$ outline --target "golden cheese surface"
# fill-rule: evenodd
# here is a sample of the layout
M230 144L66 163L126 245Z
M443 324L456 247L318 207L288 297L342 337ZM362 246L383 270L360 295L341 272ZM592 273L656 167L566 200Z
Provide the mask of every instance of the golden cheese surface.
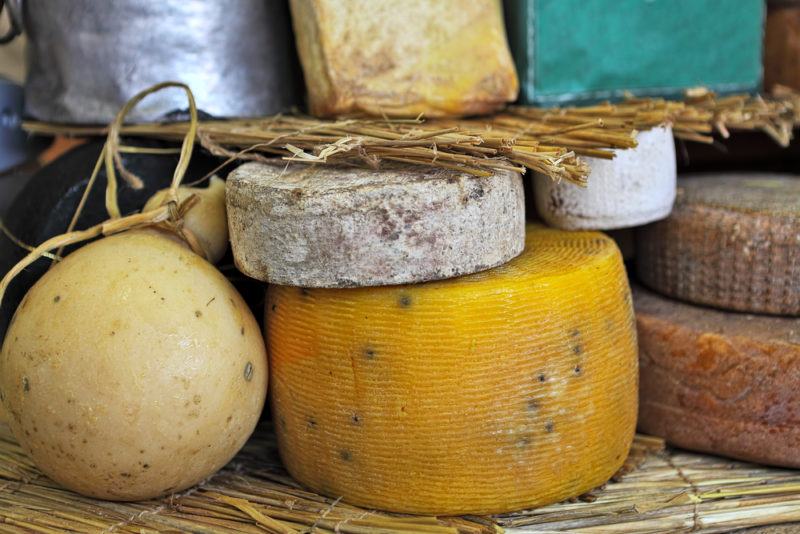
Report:
M550 503L583 493L605 482L623 463L633 437L637 410L637 351L630 292L620 253L611 239L597 232L567 232L529 225L524 254L501 267L468 276L423 284L351 289L310 289L270 285L266 306L266 331L273 383L271 400L281 455L292 477L317 491L359 505L403 512L434 514L495 513Z
M423 113L430 117L488 113L517 98L518 80L506 39L500 0L435 0L349 0L345 3L338 0L292 0L290 5L298 50L309 95L309 105L313 114L324 116L361 112L378 115L413 116Z

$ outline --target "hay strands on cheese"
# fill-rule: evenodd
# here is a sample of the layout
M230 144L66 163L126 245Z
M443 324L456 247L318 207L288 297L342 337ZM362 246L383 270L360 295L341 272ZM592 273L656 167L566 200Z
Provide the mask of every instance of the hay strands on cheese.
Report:
M763 130L784 146L790 141L793 125L800 123L800 94L784 88L769 97L735 95L719 98L704 89L691 91L684 102L642 98L611 104L606 103L588 107L552 108L513 107L500 115L466 120L441 120L366 118L349 118L322 120L300 115L281 115L256 119L224 121L201 121L198 126L197 140L213 154L228 158L226 164L237 159L263 161L266 155L281 156L285 159L305 163L352 164L375 167L382 161L395 161L463 170L479 176L489 176L495 169L531 170L555 179L585 185L590 168L578 155L612 159L614 149L635 147L634 131L671 123L678 138L711 144L714 131L727 138L731 130ZM189 122L125 125L121 130L122 135L177 140L185 138ZM106 128L27 122L22 125L30 133L73 135L96 135L106 133Z
M637 130L648 130L667 122L671 123L675 137L689 141L712 143L714 138L710 135L715 132L723 138L729 138L732 130L760 130L784 147L788 146L792 138L792 128L800 122L800 93L784 86L777 86L768 97L740 94L718 97L712 92L702 88L688 90L684 102L644 98L630 98L622 102L611 104L607 102L589 106L561 108L511 107L509 111L510 119L502 116L495 121L512 128L522 126L521 121L532 119L549 125L565 127L582 123L589 119L602 121L607 128L633 128ZM578 154L597 157L594 153L584 153L579 146L569 145ZM557 143L557 139L546 138L542 141Z

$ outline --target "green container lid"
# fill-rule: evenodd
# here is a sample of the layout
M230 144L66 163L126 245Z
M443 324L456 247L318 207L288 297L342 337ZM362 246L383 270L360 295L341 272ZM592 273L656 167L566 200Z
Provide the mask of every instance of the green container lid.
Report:
M635 95L676 97L681 95L686 88L704 86L720 93L757 91L760 85L762 70L762 37L765 6L761 0L505 0L507 28L521 83L521 102L545 105L621 98L626 91Z

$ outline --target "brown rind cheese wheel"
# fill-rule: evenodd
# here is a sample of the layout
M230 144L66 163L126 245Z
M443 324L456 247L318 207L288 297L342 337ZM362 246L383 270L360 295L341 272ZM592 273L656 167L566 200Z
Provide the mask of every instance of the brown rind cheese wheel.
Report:
M800 468L800 319L763 316L726 312L690 305L656 295L640 287L634 286L634 304L637 320L640 363L640 401L639 430L663 438L675 446L754 462Z
M704 176L693 176L679 179L677 201L669 218L641 228L637 232L637 273L641 282L662 294L691 302L730 310L785 315L800 315L800 178L786 175L744 174L720 174Z

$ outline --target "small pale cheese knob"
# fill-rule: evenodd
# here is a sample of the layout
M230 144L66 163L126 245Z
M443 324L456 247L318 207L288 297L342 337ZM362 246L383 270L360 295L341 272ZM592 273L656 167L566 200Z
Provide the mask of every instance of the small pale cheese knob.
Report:
M604 483L622 466L633 438L637 411L637 351L630 292L620 253L611 239L597 232L566 232L529 225L525 250L520 256L493 270L449 280L402 286L346 289L315 289L270 285L266 305L266 332L273 376L272 407L282 460L293 477L310 488L357 505L401 512L443 515L496 513L549 504L583 493Z
M565 181L555 181L540 174L534 182L536 207L539 214L548 225L563 229L613 230L645 224L668 216L675 199L677 175L673 135L670 127L660 127L637 133L637 148L615 150L615 157L610 160L594 158L585 158L591 168L586 189Z
M185 227L195 234L206 254L206 259L212 263L218 262L224 255L227 249L229 241L225 201L225 182L214 175L211 179L208 188L182 187L178 188L178 198L181 202L193 194L198 196L199 200L187 213L184 220ZM153 195L144 206L144 211L157 208L163 201L168 191L164 189Z

